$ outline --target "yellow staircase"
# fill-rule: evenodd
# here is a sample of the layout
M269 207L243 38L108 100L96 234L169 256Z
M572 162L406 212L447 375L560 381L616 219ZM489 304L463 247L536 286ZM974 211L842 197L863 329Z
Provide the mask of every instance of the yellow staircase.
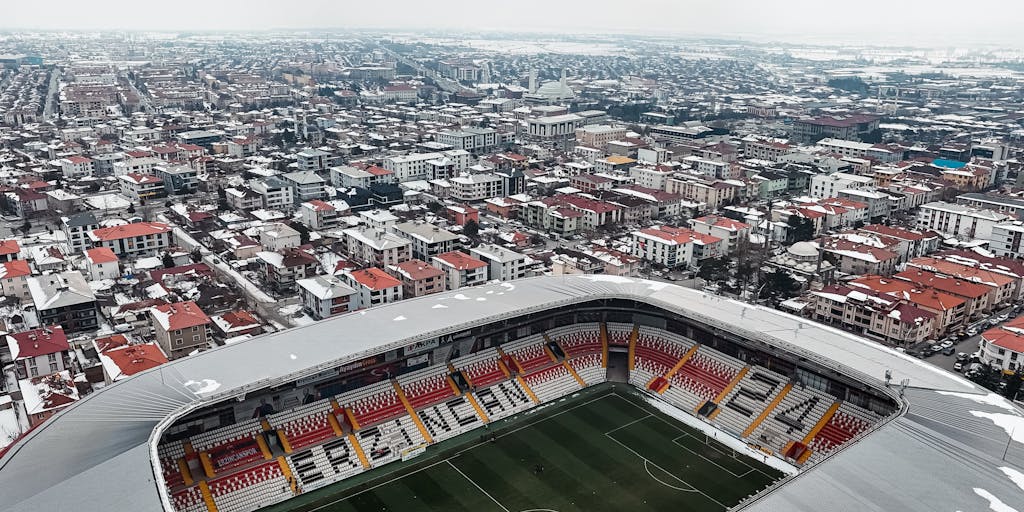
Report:
M561 364L566 368L570 375L572 375L581 387L586 387L586 384L576 371L571 367L567 361L566 361Z
M348 439L361 463L364 469L370 469L370 465L368 460L357 438L354 434L349 434Z
M534 403L539 403L539 400L535 394L532 390L523 379L522 377L517 375L516 378L518 382L521 386L523 390L524 390Z
M432 437L414 409L397 381L392 381L393 386L396 393L414 423L420 431L426 443L433 443Z
M489 423L489 417L483 409L479 404L475 398L472 393L467 393L463 396L465 396L483 422L485 423Z
M218 512L218 509L213 499L212 494L206 481L201 481L199 485L202 496L205 503L209 512Z
M787 383L781 391L753 422L744 430L741 437L745 438L751 435L757 428L770 414L784 398L793 387L793 383Z
M737 374L723 390L713 399L713 403L718 404L727 396L749 371L750 367L746 366L740 370ZM714 419L721 410L716 408L708 417L710 419ZM697 405L697 411L703 405L704 404Z
M841 401L835 401L829 408L819 421L803 439L801 442L804 446L808 446L804 453L797 459L798 464L803 464L812 455L812 451L809 447L809 445L818 434L831 419L837 411L841 404Z

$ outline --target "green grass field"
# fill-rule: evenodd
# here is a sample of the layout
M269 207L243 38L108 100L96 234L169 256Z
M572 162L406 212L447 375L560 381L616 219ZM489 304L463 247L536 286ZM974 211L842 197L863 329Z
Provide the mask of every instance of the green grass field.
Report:
M485 512L656 511L720 511L734 505L743 498L762 489L783 476L779 472L716 443L706 444L704 435L654 410L632 395L613 393L587 394L544 409L498 429L496 440L479 443L480 435L473 435L471 442L432 456L430 451L399 469L375 478L376 471L361 475L363 481L355 486L344 481L272 507L268 511L326 512L415 511Z

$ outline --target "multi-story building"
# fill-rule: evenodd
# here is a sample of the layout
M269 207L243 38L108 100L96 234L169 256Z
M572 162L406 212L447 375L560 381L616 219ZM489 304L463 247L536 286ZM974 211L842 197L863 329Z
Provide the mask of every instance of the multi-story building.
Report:
M967 314L967 304L964 299L941 292L933 288L929 289L921 289L914 283L897 279L892 279L876 275L868 275L849 281L849 286L860 289L866 289L902 300L912 304L921 309L932 312L935 316L935 335L953 334L966 328Z
M79 253L83 250L93 245L88 235L89 232L100 227L100 226L93 213L89 212L82 212L66 217L61 218L62 227L66 238L66 244L70 252L75 253Z
M198 305L191 301L157 305L149 309L156 339L162 350L171 360L183 357L194 351L208 348L211 335L210 330L211 320Z
M180 165L173 166L157 166L153 168L153 174L161 179L168 194L185 194L197 191L199 187L198 171L192 167Z
M454 199L460 201L478 201L486 199L505 195L503 184L504 180L495 174L485 173L458 176L450 179L451 187L450 196Z
M15 297L23 301L30 300L31 296L28 288L27 279L33 273L27 260L13 260L11 261L0 261L0 292L6 297Z
M150 156L140 156L136 157L127 157L124 161L113 163L113 174L115 177L131 173L142 174L153 174L155 168L166 164L166 162L158 158Z
M105 383L110 384L166 363L168 359L159 345L155 343L139 343L131 340L123 334L114 335L93 340L93 345L100 359L103 370Z
M839 190L837 194L839 198L858 202L866 204L868 208L867 218L873 221L878 221L885 217L889 216L891 208L891 196L882 192L872 190L852 189Z
M262 251L256 254L258 261L260 276L264 284L271 289L280 293L291 293L297 290L297 281L311 277L317 274L319 263L316 258L304 250L297 248L287 248L278 252Z
M711 215L690 220L690 225L693 230L704 235L710 235L723 240L725 254L730 254L744 246L748 243L751 229L750 225L725 217L714 215Z
M470 166L471 154L464 150L452 150L443 152L425 153L416 153L400 156L389 157L384 160L383 165L384 169L393 172L396 180L401 183L416 180L443 179L450 177L453 173L457 173L467 170Z
M116 254L108 247L99 247L85 250L86 267L92 280L97 281L108 279L115 279L121 276L119 260Z
M444 271L420 259L412 259L395 265L387 266L387 272L401 281L403 290L403 297L408 298L413 298L440 292L445 290L445 286L447 275Z
M794 122L792 132L792 138L798 142L812 143L827 138L850 140L861 140L869 134L879 128L880 116L865 114L853 114L842 116L825 116L816 118L800 119Z
M439 254L455 250L459 237L452 233L437 226L421 221L395 224L391 229L397 234L411 241L411 257L426 261Z
M935 332L936 314L918 307L891 295L879 293L869 289L839 285L831 285L810 292L811 306L811 317L820 322L841 326L855 332L873 335L893 343L907 347L933 337Z
M285 174L281 176L282 180L290 185L293 190L293 201L297 204L317 199L322 200L327 198L326 185L325 180L318 175L311 171L300 171Z
M351 259L371 266L384 267L397 264L410 259L411 255L412 242L405 238L376 228L362 227L343 230L346 248Z
M994 225L989 239L989 250L997 256L1019 259L1024 258L1024 228L1024 224L1020 221L1013 221Z
M62 327L57 325L6 335L6 344L10 353L15 371L18 379L32 378L44 375L49 375L69 368L69 355L70 347Z
M18 259L21 248L17 240L0 240L0 262L9 262Z
M922 230L932 230L949 237L954 237L964 240L992 240L993 226L1013 220L1010 216L991 210L978 209L968 206L939 201L922 205L919 210L917 220L917 229Z
M589 125L575 129L575 137L578 145L604 150L609 142L624 139L627 133L627 128L608 125Z
M264 199L263 196L250 188L242 186L238 188L230 187L224 189L225 198L229 206L234 209L245 211L262 208Z
M459 130L451 131L443 131L437 134L436 140L440 143L450 146L457 150L464 150L473 153L481 153L495 150L499 146L500 140L498 132L492 128L484 128L466 127Z
M527 268L531 260L524 255L495 244L484 244L470 249L471 254L488 264L488 280L509 281L526 277Z
M957 203L968 206L980 209L986 209L1009 215L1016 219L1020 219L1024 214L1024 200L1013 197L1001 196L1002 195L979 193L967 193L957 196Z
M371 267L366 269L344 271L340 276L346 283L357 291L359 299L357 307L361 309L398 301L403 298L403 287L401 282L377 267Z
M1008 372L1017 372L1024 363L1024 318L1018 317L1000 326L984 331L981 335L979 346L982 362L998 369Z
M577 114L563 114L563 115L539 117L534 117L527 119L527 134L531 139L556 142L565 142L574 138L576 129L585 125L585 119Z
M335 276L315 276L307 279L301 279L296 282L299 288L301 297L305 308L315 319L320 320L336 315L355 310L358 306L358 292Z
M27 279L28 288L35 308L37 320L40 325L61 325L66 332L78 332L95 329L98 325L97 304L96 297L80 271L73 271L33 276Z
M865 143L852 140L826 138L817 142L818 145L826 149L828 152L854 158L866 158L885 163L892 163L902 161L905 155L903 150L898 148L880 144Z
M168 224L157 222L139 222L95 229L87 233L93 247L108 247L116 254L121 257L138 257L155 255L170 245L171 229Z
M788 143L772 140L748 140L744 142L744 158L764 160L775 162L779 161L781 157L793 151L794 147Z
M164 181L160 178L154 175L146 174L128 173L117 177L119 188L122 194L134 202L139 202L156 198L165 197L167 194Z
M336 188L351 188L356 187L367 189L372 185L376 183L391 183L395 181L395 172L376 166L369 166L363 169L347 166L337 166L330 169L331 184Z
M810 196L816 198L824 198L837 197L839 191L848 189L871 190L874 188L874 179L869 176L863 176L840 172L828 174L819 174L811 177L808 191Z
M303 224L312 229L317 230L333 229L338 226L339 220L339 212L335 206L327 202L318 199L314 199L301 204L298 210L299 220Z
M262 197L262 207L267 209L290 210L294 208L295 200L295 191L290 183L276 176L272 176L262 180L253 181L251 184L252 190Z
M61 168L62 174L65 178L73 180L92 176L94 172L94 164L92 159L86 157L76 155L59 160Z
M488 269L489 265L485 262L459 251L452 251L435 256L430 260L433 265L446 273L447 277L446 284L448 290L456 290L460 288L483 284L488 280Z

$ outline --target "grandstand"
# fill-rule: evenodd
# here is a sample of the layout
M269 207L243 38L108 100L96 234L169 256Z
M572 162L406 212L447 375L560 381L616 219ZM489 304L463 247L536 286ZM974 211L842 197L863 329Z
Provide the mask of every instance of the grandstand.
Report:
M328 510L380 510L360 502L375 496L396 507L410 488L454 510L616 510L629 504L622 497L685 509L813 510L853 508L849 488L861 489L854 503L885 509L883 491L924 463L941 464L958 479L936 481L962 490L972 475L992 476L1001 452L984 440L1002 439L1009 464L1021 465L1024 453L987 414L1021 417L1010 404L998 403L973 384L849 335L793 317L659 283L600 276L524 280L420 298L234 344L165 365L91 395L30 434L0 460L0 483L13 510L59 509L75 500L90 509L110 509L245 512L277 504L283 510L341 496ZM498 480L519 477L528 482L530 469L500 461L525 452L555 470L532 490L501 489ZM977 509L977 496L941 488L905 509ZM972 484L995 496L1021 493L1013 482L988 479ZM631 484L613 496L605 464L618 458L623 469L613 476ZM972 429L938 429L932 419L940 409L921 405L942 400L942 417ZM566 421L599 424L591 434L566 437ZM590 483L554 485L567 474L592 474ZM545 452L524 451L540 438L559 440ZM478 444L482 432L499 432L505 441ZM600 392L600 401L577 407L578 396ZM455 481L459 487L430 491L428 482ZM596 502L577 491L582 486L604 494ZM716 464L689 463L688 450ZM944 450L920 449L921 440L932 440ZM973 449L948 454L953 442ZM524 492L534 498L520 504L515 496ZM45 460L48 472L31 472ZM872 464L884 453L885 466Z

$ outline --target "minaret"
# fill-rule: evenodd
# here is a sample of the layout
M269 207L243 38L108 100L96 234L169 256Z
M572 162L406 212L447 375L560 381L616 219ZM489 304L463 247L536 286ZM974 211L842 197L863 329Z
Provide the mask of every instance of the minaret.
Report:
M528 91L531 95L537 91L537 73L536 69L531 69L529 73L529 78Z

